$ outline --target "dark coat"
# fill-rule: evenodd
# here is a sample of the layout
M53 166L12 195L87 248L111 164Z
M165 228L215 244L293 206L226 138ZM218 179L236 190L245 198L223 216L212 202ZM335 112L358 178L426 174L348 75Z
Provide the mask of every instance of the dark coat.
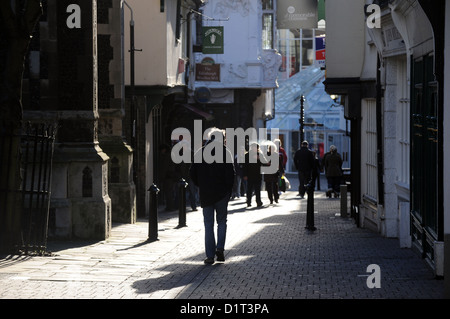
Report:
M234 162L234 166L236 175L243 177L244 171L244 163L239 163L238 161L238 157L239 156L235 155Z
M262 181L261 167L264 165L260 158L264 158L264 156L261 151L258 151L257 153L253 154L252 152L247 152L245 155L245 161L243 169L243 176L246 176L249 180L258 181ZM256 154L257 157L256 162L254 158L251 162L250 160L250 156L255 156L255 154Z
M264 174L264 181L267 182L278 182L279 177L284 173L283 156L282 154L279 154L279 166L277 172L273 174Z
M335 177L342 176L342 164L343 162L341 157L339 153L335 152L328 152L324 160L324 165L327 178L328 177Z
M231 196L234 180L235 171L234 169L232 153L224 146L224 159L222 163L206 163L203 156L204 147L197 152L202 152L202 163L192 163L190 170L190 176L195 185L199 188L200 200L201 207L205 207L210 206L227 196Z
M314 160L314 156L312 152L307 147L303 146L298 150L297 150L294 156L294 164L297 170L300 172L311 174L313 169L315 165Z

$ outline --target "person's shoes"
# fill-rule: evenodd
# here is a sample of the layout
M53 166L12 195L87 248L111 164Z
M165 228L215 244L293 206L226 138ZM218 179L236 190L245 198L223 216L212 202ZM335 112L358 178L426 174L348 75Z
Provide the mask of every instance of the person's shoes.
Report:
M263 205L262 201L261 203L258 203L257 206L258 207L264 206Z
M218 250L216 251L217 261L219 262L223 262L225 261L224 252L225 251Z
M205 264L214 264L214 258L211 258L207 257L204 261Z
M247 203L247 207L251 207L251 204L249 203Z

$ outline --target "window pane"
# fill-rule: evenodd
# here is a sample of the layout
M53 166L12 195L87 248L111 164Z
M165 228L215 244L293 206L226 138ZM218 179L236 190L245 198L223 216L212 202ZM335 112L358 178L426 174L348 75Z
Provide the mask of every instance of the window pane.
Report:
M282 57L282 64L279 71L280 71L279 78L282 79L286 79L294 75L299 72L301 62L300 59L300 40L283 39L279 39L278 44L278 50Z
M303 40L302 43L302 67L305 67L313 64L314 60L313 41L311 40Z
M273 47L273 15L271 14L263 14L263 30L262 34L263 40L263 49L272 49Z
M262 9L265 10L269 10L273 9L273 0L262 0Z
M290 29L289 32L289 37L291 38L300 39L300 29Z
M302 29L302 32L303 38L312 38L313 36L313 30L311 29Z
M280 74L279 75L280 79L285 79L287 78L286 73L287 67L286 63L287 47L286 42L288 42L284 39L280 39L278 42L278 51L280 55L281 53L282 59L282 63L279 70Z
M291 40L290 43L290 71L289 77L290 77L299 72L300 68L301 61L300 60L300 40Z

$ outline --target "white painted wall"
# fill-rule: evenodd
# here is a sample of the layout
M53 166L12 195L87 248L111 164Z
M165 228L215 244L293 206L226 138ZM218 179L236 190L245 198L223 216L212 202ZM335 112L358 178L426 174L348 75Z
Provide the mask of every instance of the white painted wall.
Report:
M142 49L142 52L135 52L135 85L155 85L173 86L184 84L184 74L178 74L178 62L179 58L186 58L184 51L184 42L183 37L179 44L175 39L176 17L176 6L177 0L165 1L164 12L160 12L160 1L154 0L127 0L127 2L133 10L133 16L135 24L135 49ZM130 47L130 22L131 14L129 9L125 5L124 10L124 42L125 84L130 86L130 53L128 52ZM186 22L182 19L182 35L185 35ZM185 8L182 15L186 16Z
M192 71L195 71L195 64L199 63L206 57L212 58L216 64L220 64L221 77L220 82L208 81L192 81L191 89L204 86L212 89L229 88L275 88L277 84L278 69L281 62L281 56L273 50L262 50L262 6L259 0L238 1L226 0L210 0L202 7L204 16L203 26L222 26L224 30L224 54L211 54L195 53L191 62ZM190 76L195 80L195 73Z

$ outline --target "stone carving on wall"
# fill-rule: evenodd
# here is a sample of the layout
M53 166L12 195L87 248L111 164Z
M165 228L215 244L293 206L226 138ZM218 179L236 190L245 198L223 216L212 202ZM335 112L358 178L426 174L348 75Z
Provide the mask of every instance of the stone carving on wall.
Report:
M225 0L217 2L214 12L215 16L222 19L226 19L229 18L230 13L239 13L243 17L248 17L250 13L254 11L250 2L250 0Z
M229 63L231 64L226 64L225 67L226 71L223 78L223 82L228 83L241 83L246 81L248 74L247 68L246 65L241 64L237 64Z
M278 72L282 62L282 56L275 50L264 50L261 59L263 64L264 74L264 81L267 82L272 81L276 81L278 74Z

